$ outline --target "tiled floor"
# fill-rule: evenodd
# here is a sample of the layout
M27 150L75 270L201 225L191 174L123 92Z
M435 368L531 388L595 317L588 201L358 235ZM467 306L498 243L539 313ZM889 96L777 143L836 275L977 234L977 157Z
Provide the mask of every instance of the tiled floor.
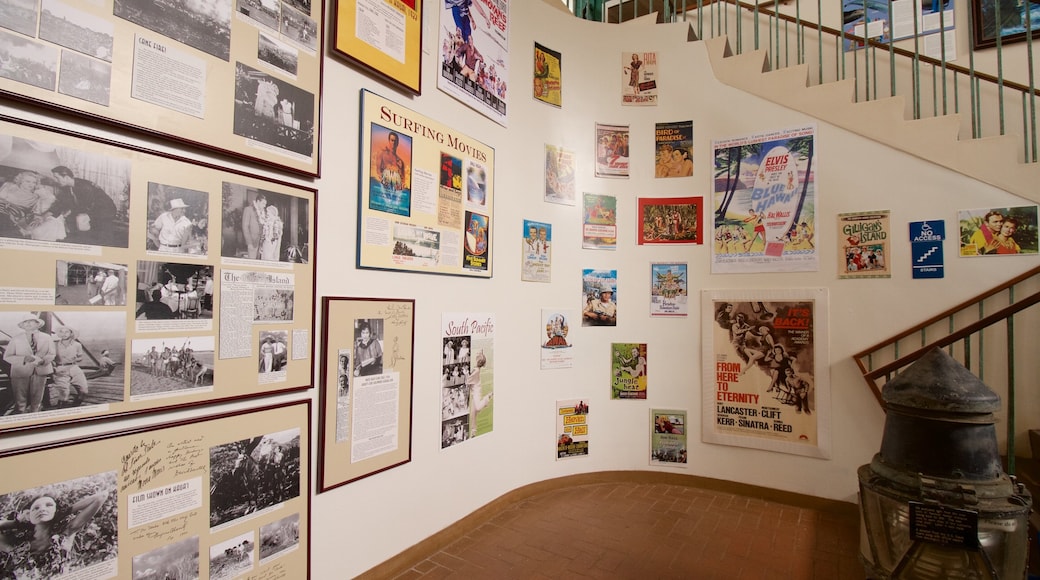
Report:
M428 557L395 578L404 580L445 578L462 579L551 579L564 578L643 579L647 578L813 580L864 579L864 572L858 561L858 524L853 516L788 505L682 485L618 482L582 485L537 494L513 504L459 540Z

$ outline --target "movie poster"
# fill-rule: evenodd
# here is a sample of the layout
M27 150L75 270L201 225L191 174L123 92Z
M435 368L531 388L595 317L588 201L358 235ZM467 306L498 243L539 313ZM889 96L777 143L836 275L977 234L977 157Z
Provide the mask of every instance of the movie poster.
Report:
M443 0L440 4L440 28L441 50L439 55L440 73L437 87L505 127L507 118L508 40L508 0Z
M629 125L611 125L597 123L595 128L596 134L596 154L595 177L612 177L625 178L629 177Z
M688 266L686 262L680 263L651 263L651 292L650 317L683 317L688 315Z
M588 419L589 407L587 401L581 400L558 400L556 404L556 414L557 460L576 457L583 457L588 455Z
M561 53L535 43L534 52L533 97L538 100L557 107L562 107L562 60Z
M494 315L486 313L451 313L442 315L442 443L442 449L461 443L475 437L489 433L493 430L494 384Z
M622 61L622 104L632 106L656 106L658 97L657 84L658 73L656 52L623 52L621 57Z
M552 230L552 224L523 219L523 229L524 237L522 247L522 260L521 277L522 281L541 282L551 282L551 252Z
M638 233L637 241L638 245L651 244L703 244L703 197L681 197L653 198L639 197L638 202Z
M680 122L657 123L655 133L655 178L686 177L693 175L693 121L682 121Z
M647 396L647 343L611 343L611 400L630 399L646 400Z
M616 250L617 238L616 211L617 201L615 196L591 194L585 193L583 199L582 249Z
M713 141L713 157L715 165L713 215L712 273L818 271L818 254L815 243L815 125L800 127Z
M687 463L687 413L683 410L651 409L651 434L650 465L669 465L685 467Z
M570 327L576 319L576 310L564 309L541 309L541 316L544 332L541 339L540 358L540 366L542 370L552 369L569 368L573 367L574 357L574 346L570 336Z
M1038 254L1038 210L1036 205L1027 206L962 210L958 212L960 251L961 257L1017 255L1022 254Z
M828 371L828 336L827 289L786 290L703 290L702 295L702 320L715 320L703 328L703 398L702 439L706 442L768 450L823 458L830 457L830 389Z
M575 157L574 152L554 145L545 144L545 186L544 201L565 205L576 205L575 164Z
M616 326L617 306L617 270L582 269L582 326Z
M838 224L839 263L838 268L839 278L885 278L892 277L888 259L890 246L889 241L890 233L889 210L882 210L873 212L842 213L837 216Z

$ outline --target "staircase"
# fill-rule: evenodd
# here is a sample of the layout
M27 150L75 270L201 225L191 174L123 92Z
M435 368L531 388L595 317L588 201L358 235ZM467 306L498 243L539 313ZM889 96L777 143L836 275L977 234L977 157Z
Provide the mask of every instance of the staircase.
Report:
M703 38L715 76L720 82L874 140L1035 202L1040 202L1040 163L1036 163L1036 89L947 62L854 36L764 7L733 0L703 0L699 11L692 0L679 6L691 9L675 17L690 23L689 40ZM845 42L860 42L868 46L849 53L838 49ZM655 23L660 17L648 14L638 20ZM968 55L961 55L961 61L972 60ZM745 45L768 47L744 49Z

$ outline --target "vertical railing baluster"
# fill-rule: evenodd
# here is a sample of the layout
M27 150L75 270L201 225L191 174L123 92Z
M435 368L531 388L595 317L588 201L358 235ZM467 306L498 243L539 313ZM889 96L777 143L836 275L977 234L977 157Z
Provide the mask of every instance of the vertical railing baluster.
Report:
M759 4L755 1L753 12L754 36L754 48L756 51L760 49L760 41Z
M1014 315L1009 315L1006 320L1007 328L1006 348L1007 352L1007 375L1008 385L1007 408L1008 417L1007 438L1008 474L1015 475L1015 432L1016 426L1015 415L1016 411L1015 398L1015 367L1014 338ZM1014 285L1008 289L1010 302L1014 304ZM1027 3L1026 15L1029 16L1029 7ZM1027 26L1032 25L1027 19Z
M888 42L890 77L890 96L896 96L896 86L897 88L894 44L891 24L890 23L887 42ZM891 22L893 11L893 0L887 0L889 20Z
M995 43L997 63L997 94L999 121L999 135L1005 135L1004 98L1003 64L1001 23L1000 14L1000 6L1001 2L994 2ZM1027 21L1027 26L1032 24Z
M798 59L797 64L804 64L804 29L801 23L800 4L801 4L800 0L796 0L795 5L796 46L797 56Z
M1026 161L1037 162L1038 158L1037 121L1035 87L1035 77L1033 55L1032 5L1027 2L1025 16L1027 24L1026 27L1026 45L1027 61L1028 83L1029 91L1028 95L1030 127L1029 132L1031 139L1031 147L1027 147L1025 157Z
M823 84L824 75L823 72L824 68L823 61L823 32L821 24L822 22L822 0L817 0L817 19L818 55L818 84Z
M947 115L946 82L946 42L945 19L945 4L944 0L940 0L940 12L939 16L940 24L940 48L941 52L940 59L942 86L942 109L943 115Z
M935 65L931 65L930 69L931 73L933 102L933 109L932 116L938 116L939 112L939 93L937 84L938 78L935 69Z
M704 39L703 30L703 0L697 0L697 22L698 38L702 40Z
M985 355L984 344L985 329L979 331L978 347L979 369L978 375L981 380L984 380L984 373ZM984 318L985 314L984 304L981 300L978 304L978 319Z
M919 11L914 8L913 13L914 55L912 65L912 78L914 79L913 100L913 105L914 119L921 119L920 106L920 61L919 57L920 51L919 28Z

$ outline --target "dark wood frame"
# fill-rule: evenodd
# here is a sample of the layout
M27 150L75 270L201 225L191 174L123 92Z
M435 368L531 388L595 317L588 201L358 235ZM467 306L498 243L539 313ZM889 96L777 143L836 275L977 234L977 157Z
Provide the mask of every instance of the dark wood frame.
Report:
M415 299L333 297L324 296L322 300L323 327L320 372L319 448L318 461L317 493L325 492L358 480L411 462L412 438L413 389L415 369L414 345L415 325ZM380 318L381 314L384 320L397 319L397 324L388 325L404 327L394 334L396 344L406 349L406 355L389 363L396 370L398 361L406 363L404 372L399 373L398 392L399 404L397 449L352 463L351 441L336 441L338 405L338 352L344 344L354 346L354 332L346 330L344 323L352 323L358 319ZM388 359L388 346L383 346L383 368L387 369ZM349 389L352 395L356 390L355 379L350 376ZM388 338L386 324L382 339ZM353 351L350 356L353 365Z
M973 50L996 47L996 36L986 37L983 22L983 3L992 4L1001 0L970 0L972 45ZM1001 34L1001 45L1025 41L1027 37L1026 31L1012 34ZM1030 22L1029 13L1032 9L1033 2L1027 0L1023 5L1029 9L1024 11L1020 15L1026 22ZM1033 40L1040 40L1040 28L1033 28Z
M114 431L19 447L0 451L0 460L13 469L19 462L24 466L7 473L4 482L5 494L40 487L40 484L18 484L28 478L40 479L42 472L31 468L41 462L50 466L44 475L77 471L60 482L89 476L105 470L117 471L117 496L115 500L120 519L128 515L129 496L201 476L203 493L209 489L211 471L208 457L204 457L205 471L198 469L195 460L189 460L194 467L179 476L173 468L157 472L147 469L142 472L148 480L142 483L142 477L130 477L144 465L167 466L177 445L210 447L237 440L244 433L249 437L297 428L300 433L299 495L286 501L271 512L222 525L240 532L257 530L264 522L281 520L300 501L303 505L298 512L306 521L301 523L299 556L288 553L265 565L257 564L253 571L285 565L291 560L297 570L289 576L310 578L311 530L311 502L310 485L311 463L311 400L305 399L153 425L130 427ZM200 559L207 556L207 550L225 536L211 534L209 514L199 507L196 519L205 520L203 525L195 522L200 540ZM118 537L120 570L126 570L135 554L133 530ZM211 433L218 433L221 440L209 442L204 439ZM204 429L203 423L227 423ZM143 547L150 539L140 537L137 542ZM121 530L128 525L121 519L117 527ZM179 525L179 518L173 517L171 525ZM119 445L123 439L126 445L116 449L110 447ZM188 534L183 530L166 534ZM285 417L286 413L299 415L293 418ZM58 481L47 481L41 485L49 485ZM263 417L274 412L276 417Z
M122 402L110 403L110 407L124 406L107 412L90 411L91 407L83 407L84 413L42 417L28 414L29 420L0 425L0 434L56 427L214 404L308 390L311 386L314 350L316 291L317 190L209 163L155 151L94 136L0 115L0 128L21 131L21 137L45 140L49 133L67 138L63 146L72 140L82 140L84 150L117 151L134 166L144 163L159 168L158 159L164 172L154 177L162 178L180 171L213 172L212 179L246 183L290 197L297 197L308 201L309 246L306 264L290 264L288 271L298 276L308 276L309 292L298 292L294 318L303 321L298 325L284 325L286 330L304 330L309 334L309 358L295 360L299 381L263 385L244 383L237 385L238 394L227 394L229 381L216 380L223 385L208 392L213 396L183 400L202 393L190 394L183 397L130 402L130 377L124 380L124 398ZM0 262L13 267L21 260L77 260L126 261L129 268L139 260L163 260L168 258L135 246L145 225L135 220L132 213L128 219L131 235L128 248L103 248L100 256L62 253L60 249L24 252L16 249L0 248ZM213 267L215 273L226 268L264 270L266 262L241 260L225 266L218 247L211 244L206 259L198 264ZM126 332L125 358L115 371L127 373L132 364L131 345L133 339L153 337L155 333L143 333L134 331L135 307L128 297L124 310L127 314L131 329ZM2 311L69 311L69 307L58 305L0 303ZM210 330L187 329L167 331L162 337L176 331L176 338L189 334L213 334L219 348L219 315L214 313ZM220 191L211 192L209 231L220 232L222 220L213 216L220 215ZM130 211L145 204L145 192L131 194ZM214 371L219 374L221 365L222 359L214 358ZM220 276L214 276L215 294L219 293ZM40 286L34 277L28 287ZM250 356L250 363L255 369L255 356ZM28 275L23 267L23 280ZM311 307L301 306L307 301Z

